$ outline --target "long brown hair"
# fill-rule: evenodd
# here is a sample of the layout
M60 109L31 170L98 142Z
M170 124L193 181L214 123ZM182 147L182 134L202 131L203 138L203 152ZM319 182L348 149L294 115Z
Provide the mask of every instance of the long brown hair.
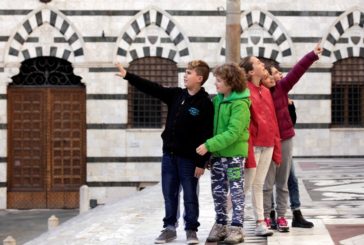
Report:
M251 61L251 57L253 56L248 56L246 57L245 57L240 60L239 67L241 67L245 72L248 80L251 80L251 76L249 75L249 71L252 71L253 69L253 65Z

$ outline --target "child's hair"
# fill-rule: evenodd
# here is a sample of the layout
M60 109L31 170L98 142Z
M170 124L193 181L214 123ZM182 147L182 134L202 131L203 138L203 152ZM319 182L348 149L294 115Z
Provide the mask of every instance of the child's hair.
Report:
M246 57L245 57L240 60L239 67L240 67L244 70L247 75L247 79L250 80L251 80L251 76L249 75L249 71L252 71L253 69L253 65L251 61L251 57L253 56L248 56Z
M279 65L271 64L269 64L265 66L271 76L272 74L272 68L276 68L279 72L280 70L280 69Z
M241 92L245 90L247 86L246 81L246 77L245 73L237 64L233 63L225 63L225 64L215 67L213 74L215 77L217 76L224 80L226 84L230 86L233 92L234 91Z
M187 64L187 69L195 70L197 75L199 75L203 77L202 84L200 85L203 85L209 77L210 69L207 63L201 60L193 60Z

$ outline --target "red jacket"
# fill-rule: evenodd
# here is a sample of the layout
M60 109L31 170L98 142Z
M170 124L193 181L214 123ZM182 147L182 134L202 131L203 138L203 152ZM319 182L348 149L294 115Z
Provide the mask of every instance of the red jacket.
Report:
M312 64L312 63L318 59L318 56L312 51L304 56L289 72L284 78L278 82L275 87L271 88L272 97L274 102L275 110L278 122L281 139L284 140L291 138L295 135L294 126L290 117L288 107L288 93Z
M245 167L248 168L252 168L256 167L253 146L270 147L274 146L273 160L278 166L281 162L281 148L279 132L278 125L273 102L271 94L269 90L262 85L258 87L249 81L248 83L248 87L250 91L251 107L250 106L251 120L249 130L250 131L249 146L248 158Z

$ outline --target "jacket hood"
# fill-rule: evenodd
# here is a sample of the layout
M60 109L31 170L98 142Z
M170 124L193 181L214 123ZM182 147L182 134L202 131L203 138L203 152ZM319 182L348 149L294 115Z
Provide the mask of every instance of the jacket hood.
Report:
M219 93L218 95L219 101L228 102L235 100L246 99L248 99L250 95L250 92L248 88L247 87L244 91L240 92L233 91L227 98L224 98L224 95Z

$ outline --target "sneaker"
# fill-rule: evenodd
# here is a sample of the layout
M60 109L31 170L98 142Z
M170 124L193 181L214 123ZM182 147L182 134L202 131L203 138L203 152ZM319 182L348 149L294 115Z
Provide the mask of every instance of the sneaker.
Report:
M275 230L277 229L276 214L275 210L272 210L270 213L271 225L270 229L274 229Z
M255 235L258 236L269 236L273 235L273 232L268 229L265 222L259 222L256 227L255 230Z
M265 218L264 221L268 229L271 229L271 219L269 218Z
M277 220L277 230L280 232L289 232L289 227L286 219L284 218L286 217L278 217Z
M165 228L167 229L162 230L160 235L159 237L155 239L155 244L162 244L167 243L177 238L176 231L174 230L169 229Z
M186 230L187 244L199 244L199 241L197 237L196 231L190 230Z
M210 242L215 242L222 241L226 238L227 234L226 225L218 224L215 223L207 238L207 241Z
M228 228L228 232L227 236L224 241L225 244L235 244L239 243L244 242L244 236L243 232L242 227L236 226L231 226Z

